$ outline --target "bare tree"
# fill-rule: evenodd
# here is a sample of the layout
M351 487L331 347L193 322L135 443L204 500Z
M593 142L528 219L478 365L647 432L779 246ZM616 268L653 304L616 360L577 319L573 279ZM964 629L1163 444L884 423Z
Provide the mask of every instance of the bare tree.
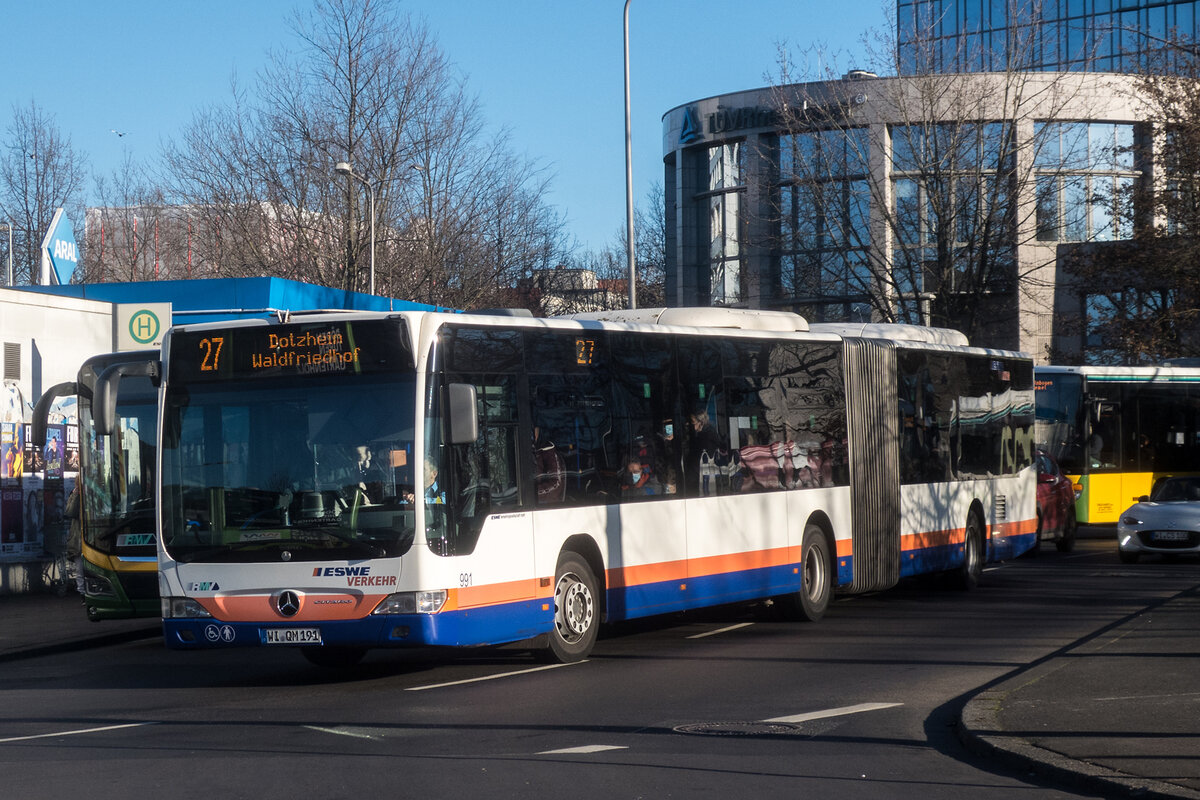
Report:
M166 159L174 193L208 237L204 259L225 275L279 275L364 292L370 282L372 209L375 232L374 275L378 292L459 308L488 303L513 282L563 249L562 219L541 201L549 178L537 164L512 156L506 134L488 131L477 100L468 93L427 29L380 0L315 0L311 10L293 17L299 49L276 54L252 94L235 90L232 105L199 113L181 141L169 149ZM355 175L334 175L333 164L349 162Z
M62 207L72 220L82 220L82 194L86 173L86 158L74 150L69 137L62 135L54 119L32 101L27 107L14 106L0 158L0 217L13 224L14 284L35 284L39 282L41 260L40 247L57 208Z
M820 68L822 82L803 84L786 52L781 56L774 103L786 135L780 137L779 172L768 211L778 223L776 249L782 253L780 283L795 307L820 319L831 300L870 318L958 328L972 340L1019 348L1020 292L1043 293L1053 280L1054 246L1040 246L1036 203L1029 201L1048 172L1042 154L1058 130L1035 121L1060 118L1068 108L1084 117L1087 103L1078 75L1026 71L1040 21L1036 4L1013 3L1004 48L989 53L971 49L970 38L938 39L933 35L936 20L926 20L927 28L908 31L903 50L895 31L865 44L871 69L838 74L836 68ZM941 71L945 62L967 66L964 72ZM971 66L987 63L990 72L970 72Z

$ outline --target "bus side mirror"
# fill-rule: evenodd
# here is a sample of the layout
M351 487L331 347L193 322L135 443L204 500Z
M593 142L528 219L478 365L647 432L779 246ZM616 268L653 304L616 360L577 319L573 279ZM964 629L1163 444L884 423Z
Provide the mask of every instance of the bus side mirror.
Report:
M93 424L98 435L104 436L111 435L116 427L116 411L117 395L121 378L125 376L145 376L157 383L160 373L160 362L156 360L139 362L115 364L106 369L97 379L93 402Z
M447 385L448 397L449 444L467 444L475 442L478 438L478 428L476 408L477 404L476 388L473 384L459 383L451 383Z
M39 448L44 446L50 408L58 398L79 394L76 382L64 382L52 386L43 393L35 406L33 413L31 433L33 443Z

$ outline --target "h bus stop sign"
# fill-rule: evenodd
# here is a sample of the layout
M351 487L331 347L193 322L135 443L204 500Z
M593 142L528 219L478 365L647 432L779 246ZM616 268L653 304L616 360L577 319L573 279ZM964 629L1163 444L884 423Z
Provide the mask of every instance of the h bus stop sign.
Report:
M171 324L172 303L143 303L141 304L117 304L113 318L114 322L114 350L119 351L137 350L161 347L163 336Z

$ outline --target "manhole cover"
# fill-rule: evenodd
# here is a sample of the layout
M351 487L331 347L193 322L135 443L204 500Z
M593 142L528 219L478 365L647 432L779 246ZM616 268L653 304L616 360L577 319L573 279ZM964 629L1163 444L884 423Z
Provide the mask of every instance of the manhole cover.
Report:
M800 728L788 724L760 722L714 722L692 724L677 726L673 730L680 733L700 735L721 736L780 735L793 734L799 732Z

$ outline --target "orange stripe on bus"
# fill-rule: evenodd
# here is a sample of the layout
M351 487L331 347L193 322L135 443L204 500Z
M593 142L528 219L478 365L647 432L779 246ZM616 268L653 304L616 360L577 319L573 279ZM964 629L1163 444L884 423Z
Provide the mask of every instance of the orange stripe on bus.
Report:
M958 544L962 544L965 540L965 527L946 530L914 533L901 536L901 551L916 550Z
M609 588L627 588L635 586L679 580L686 580L688 576L688 562L684 560L673 561L609 569L606 573Z
M993 535L1007 537L1035 533L1037 529L1037 519L1030 519L999 523L993 526Z
M515 581L466 587L462 587L457 590L456 607L460 608L502 604L516 601L532 599L537 596L539 579L534 578Z

